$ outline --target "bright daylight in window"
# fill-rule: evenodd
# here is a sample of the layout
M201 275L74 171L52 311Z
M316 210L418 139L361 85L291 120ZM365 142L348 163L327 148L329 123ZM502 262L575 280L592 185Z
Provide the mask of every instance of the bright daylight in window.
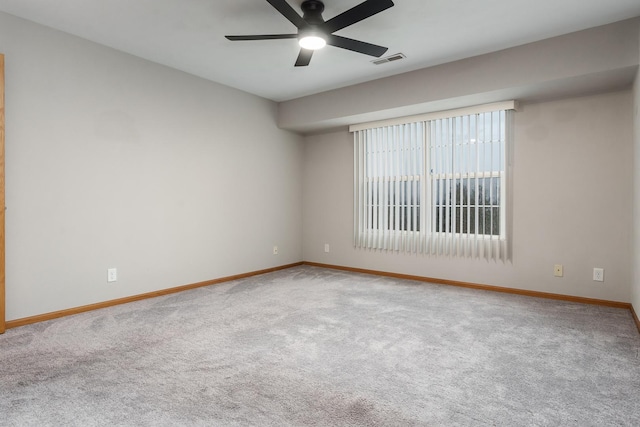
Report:
M360 248L451 256L461 256L509 260L507 194L509 171L509 151L512 112L509 108L456 115L430 116L424 120L354 130L355 166L354 244Z

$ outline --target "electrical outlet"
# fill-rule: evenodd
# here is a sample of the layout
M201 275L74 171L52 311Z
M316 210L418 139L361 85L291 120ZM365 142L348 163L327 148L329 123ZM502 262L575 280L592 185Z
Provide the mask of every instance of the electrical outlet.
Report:
M273 246L273 255L278 255L278 246Z
M555 264L557 265L554 265L554 276L559 277L563 277L563 265L559 264Z
M593 271L593 280L596 281L603 282L604 280L604 269L602 268L594 268Z
M109 268L107 271L107 282L116 282L117 280L117 269L115 268Z
M325 253L329 253L330 251L330 245L327 243L325 243L324 247L324 251Z

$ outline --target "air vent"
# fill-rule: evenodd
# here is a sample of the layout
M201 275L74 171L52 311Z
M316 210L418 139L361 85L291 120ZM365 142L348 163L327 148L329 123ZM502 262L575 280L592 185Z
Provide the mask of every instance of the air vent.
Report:
M405 55L401 53L397 53L389 56L371 61L374 65L378 65L399 60L406 58L406 56Z

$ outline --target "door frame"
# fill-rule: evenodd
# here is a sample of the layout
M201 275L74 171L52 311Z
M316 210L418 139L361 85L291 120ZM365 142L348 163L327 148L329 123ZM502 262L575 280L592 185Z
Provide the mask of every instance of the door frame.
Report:
M5 101L4 90L5 86L4 59L4 55L0 53L0 335L6 331L5 290L5 201Z

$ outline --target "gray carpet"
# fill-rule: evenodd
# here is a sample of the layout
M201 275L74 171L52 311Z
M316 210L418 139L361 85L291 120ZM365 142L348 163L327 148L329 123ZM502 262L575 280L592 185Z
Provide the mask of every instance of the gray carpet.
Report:
M226 426L334 426L577 426L640 425L640 338L629 311L421 283L303 266L269 274L13 329L0 337L0 425L143 426L205 425Z

